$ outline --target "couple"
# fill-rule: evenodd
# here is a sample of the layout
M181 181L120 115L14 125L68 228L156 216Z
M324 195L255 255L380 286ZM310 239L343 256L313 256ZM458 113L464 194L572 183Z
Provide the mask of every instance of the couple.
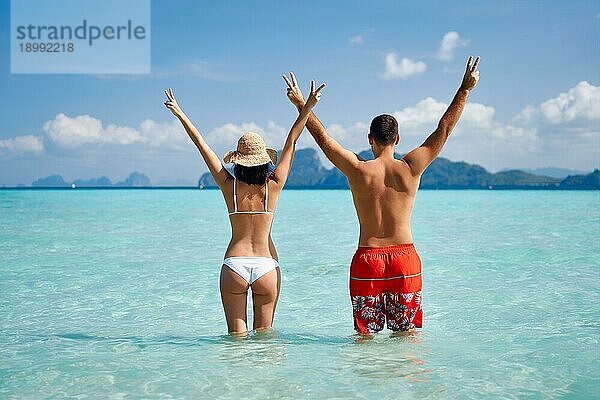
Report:
M254 313L253 330L271 329L280 288L280 272L277 253L270 234L275 207L291 168L296 143L305 125L328 159L347 177L360 224L359 244L350 267L350 287L355 329L362 334L381 331L385 326L394 331L408 331L422 326L421 289L421 261L413 243L410 227L410 219L421 175L440 152L463 111L469 94L479 79L478 60L470 57L460 87L435 130L423 143L399 160L394 159L394 149L400 138L396 119L390 115L379 115L372 120L368 138L375 159L367 161L343 147L329 135L312 110L319 100L325 83L316 88L313 80L308 98L304 99L293 73L284 78L287 85L287 96L300 112L288 135L278 164L276 150L267 148L261 136L255 133L246 133L239 139L236 150L227 153L222 161L234 164L233 177L223 166L220 160L179 106L170 88L166 93L167 100L164 104L181 122L191 139L199 150L224 197L229 213L232 235L221 269L220 288L229 334L247 332L247 292L251 287Z

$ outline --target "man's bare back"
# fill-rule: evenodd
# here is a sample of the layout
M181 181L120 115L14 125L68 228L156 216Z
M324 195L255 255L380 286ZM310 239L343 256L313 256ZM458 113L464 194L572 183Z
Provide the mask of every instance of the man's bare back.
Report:
M360 227L359 246L380 247L413 242L410 226L410 220L415 198L419 183L419 177L413 177L407 162L401 160L397 160L388 155L382 154L373 160L365 161L360 163L355 173L349 175L348 179L359 221Z

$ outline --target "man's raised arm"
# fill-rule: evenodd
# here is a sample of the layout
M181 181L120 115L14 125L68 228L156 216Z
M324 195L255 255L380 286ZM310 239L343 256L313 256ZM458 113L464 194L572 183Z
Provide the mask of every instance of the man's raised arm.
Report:
M420 176L424 171L438 155L441 151L453 129L460 117L465 107L469 93L475 86L479 78L479 71L476 70L481 57L477 57L474 63L472 55L468 61L465 73L460 87L447 110L442 117L437 128L421 145L404 156L403 160L410 166L413 176Z
M328 159L345 175L355 168L362 159L356 154L340 145L336 140L329 136L325 128L319 119L311 111L306 126L309 131L318 145L322 150ZM290 72L290 79L284 75L283 78L288 86L287 95L291 102L297 107L300 112L304 106L304 99L298 85L294 74Z

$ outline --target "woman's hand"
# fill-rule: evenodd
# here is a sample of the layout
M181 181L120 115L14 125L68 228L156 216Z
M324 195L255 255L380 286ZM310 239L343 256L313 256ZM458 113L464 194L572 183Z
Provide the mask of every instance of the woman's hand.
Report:
M290 78L284 75L283 78L286 83L288 87L287 92L287 97L296 107L301 108L304 106L305 102L303 95L297 83L296 77L293 72L290 72Z
M174 97L173 91L170 87L169 90L164 92L167 98L167 100L164 104L166 107L168 109L178 118L182 116L183 112Z
M473 65L471 64L474 57L470 56L467 65L466 69L461 85L461 89L469 90L469 91L473 89L476 85L479 79L479 72L477 69L480 59L479 55L476 59Z
M317 104L321 97L322 96L321 91L326 85L325 83L321 84L315 91L315 84L314 80L311 80L311 88L309 97L305 104L303 108L303 112L305 110L309 110L309 111Z

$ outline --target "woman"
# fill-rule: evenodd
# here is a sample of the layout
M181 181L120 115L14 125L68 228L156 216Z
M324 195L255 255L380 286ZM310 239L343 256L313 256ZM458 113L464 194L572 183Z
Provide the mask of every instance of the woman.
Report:
M177 103L172 90L164 91L168 99L164 104L180 121L201 154L217 184L223 193L228 210L232 233L232 237L225 254L220 276L220 291L229 333L243 333L247 331L247 292L250 287L252 291L254 316L253 330L269 329L272 325L280 287L280 275L277 252L271 238L271 229L275 207L289 173L297 141L307 121L312 108L318 103L324 83L316 91L312 80L310 95L304 107L291 128L281 154L281 158L274 171L269 167L277 163L277 152L272 149L267 149L261 136L251 132L244 134L238 141L237 150L226 153L223 162L234 164L234 177L225 169L216 155Z

